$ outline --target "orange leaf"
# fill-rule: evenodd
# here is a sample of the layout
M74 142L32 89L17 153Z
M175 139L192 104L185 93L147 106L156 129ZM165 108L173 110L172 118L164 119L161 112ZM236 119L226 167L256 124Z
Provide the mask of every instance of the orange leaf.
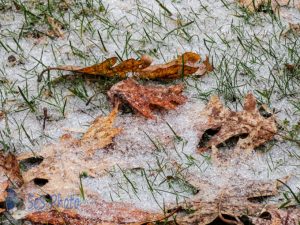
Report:
M184 87L183 85L175 85L167 87L157 86L144 86L139 84L135 80L131 79L127 79L116 84L109 90L108 95L114 105L120 101L128 104L142 115L147 118L154 119L151 107L155 106L169 110L175 109L178 104L182 104L186 101L186 97L182 95Z
M199 69L199 65L197 65L201 58L198 54L191 52L187 52L180 56L176 59L166 64L153 65L141 70L137 73L139 78L148 79L174 79L181 78L181 77L193 74Z

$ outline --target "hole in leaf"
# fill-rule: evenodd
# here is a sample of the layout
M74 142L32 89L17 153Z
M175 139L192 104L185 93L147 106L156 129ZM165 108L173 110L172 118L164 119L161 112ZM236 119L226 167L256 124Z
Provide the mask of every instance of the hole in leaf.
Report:
M268 212L263 212L260 216L260 218L267 220L271 220L272 218L271 214Z
M20 162L21 169L24 171L28 171L30 169L39 165L40 164L41 164L44 159L43 157L33 157L25 159Z
M212 137L220 131L221 127L218 127L214 129L208 129L204 132L198 145L199 148L204 147L205 147Z
M244 215L243 215L240 217L239 218L244 225L254 225L251 221L248 216Z
M209 225L227 225L229 224L219 218L218 216L215 220L208 224ZM226 214L222 214L223 218L227 220L229 220L233 222L235 221L238 222L234 217Z
M47 203L52 204L52 197L48 194L42 196L45 200Z
M41 187L47 184L49 181L48 179L40 178L36 178L33 180L35 185L37 185Z
M224 142L222 143L217 146L219 148L231 148L235 146L236 146L236 145L240 138L243 139L247 138L249 134L248 133L245 133L237 135L231 137Z
M267 118L271 117L272 115L272 113L268 112L263 108L265 107L259 107L259 112L262 117Z

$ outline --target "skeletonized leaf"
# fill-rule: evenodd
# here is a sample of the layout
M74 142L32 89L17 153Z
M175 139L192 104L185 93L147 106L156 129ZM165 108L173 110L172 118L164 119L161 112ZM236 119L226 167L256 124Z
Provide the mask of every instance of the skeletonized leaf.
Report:
M199 64L198 64L201 58L198 54L191 52L187 52L180 56L176 59L166 64L153 65L143 69L138 72L138 76L139 78L148 79L176 79L181 78L184 76L190 75L195 73L199 68Z
M121 132L122 128L114 128L113 125L114 122L118 113L118 104L109 115L105 117L100 116L95 120L87 131L83 136L81 140L81 144L87 148L88 148L87 152L88 154L92 154L96 149L100 149L105 147L112 143L112 139Z
M135 110L145 117L147 118L154 119L155 117L152 113L151 107L158 107L163 108L168 110L175 109L178 104L182 104L186 102L186 97L182 95L183 90L184 86L180 84L167 87L159 86L145 86L141 85L136 81L132 79L127 79L116 84L109 90L108 95L110 99L113 104L117 104L120 102L128 104Z
M207 116L207 122L200 125L201 133L201 137L208 130L214 130L215 132L207 143L200 147L199 151L205 151L213 146L217 146L223 143L233 137L246 136L245 138L240 138L236 146L242 149L252 150L272 139L277 132L275 117L272 114L268 119L261 116L256 106L256 99L250 92L245 99L243 111L239 112L230 111L230 110L224 107L217 96L213 96L207 106L204 110L203 114Z

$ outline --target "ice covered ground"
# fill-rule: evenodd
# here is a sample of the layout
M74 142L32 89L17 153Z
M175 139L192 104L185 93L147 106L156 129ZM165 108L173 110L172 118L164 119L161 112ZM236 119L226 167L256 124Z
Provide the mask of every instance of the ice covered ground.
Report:
M206 190L200 194L207 198L216 194L216 190L230 185L233 181L242 182L253 179L264 180L280 178L291 175L288 185L296 191L299 186L299 147L294 140L299 140L300 90L299 69L296 74L285 70L285 64L299 64L300 39L294 32L287 32L289 22L299 23L299 13L293 11L288 17L280 18L267 7L258 13L252 14L241 8L232 0L172 0L163 1L164 6L153 0L122 0L100 1L93 0L79 1L40 1L36 0L20 1L9 1L1 0L0 5L0 85L1 111L5 112L6 117L0 121L0 143L4 149L18 152L31 151L39 151L45 144L57 142L60 136L71 131L85 131L96 116L108 113L110 108L106 98L106 91L111 82L103 79L88 81L78 79L71 81L64 81L54 86L49 84L48 80L63 74L54 72L38 84L37 77L45 67L60 65L91 65L109 57L118 55L122 59L137 58L146 53L154 58L154 63L163 63L187 51L198 52L204 58L207 54L215 67L215 71L202 78L190 78L185 81L187 87L185 94L189 101L172 112L157 112L158 120L146 120L138 115L124 112L117 119L116 126L125 129L115 140L115 144L104 151L100 150L95 154L101 159L102 155L130 163L133 169L127 170L117 167L108 171L106 175L99 179L84 178L84 187L92 189L103 199L133 203L142 209L159 210L165 204L183 200L196 194L188 181L192 179L209 183L214 188ZM216 94L233 110L240 109L245 93L252 91L260 103L267 105L276 112L281 134L277 139L253 152L246 161L228 157L226 165L221 165L213 162L209 152L201 155L196 152L199 141L197 126L202 119L199 115L211 95ZM63 37L49 38L46 34L51 27L47 21L47 16L57 19L64 26ZM47 108L48 119L43 131L43 108ZM291 141L283 140L287 136Z

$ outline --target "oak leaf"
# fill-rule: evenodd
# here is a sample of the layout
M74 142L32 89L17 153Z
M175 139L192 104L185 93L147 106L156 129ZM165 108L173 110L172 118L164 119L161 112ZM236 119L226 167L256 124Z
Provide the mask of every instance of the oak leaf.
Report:
M33 194L35 189L37 194L43 195L48 194L61 194L61 196L68 196L80 193L79 188L80 184L79 175L85 172L91 177L102 176L105 172L105 170L117 164L123 165L121 161L115 160L115 161L102 158L100 161L90 155L97 149L103 148L112 143L112 138L120 132L120 129L112 127L114 121L117 114L117 109L115 108L109 116L97 118L80 140L72 138L68 135L64 135L60 143L49 145L34 155L31 153L26 153L19 155L18 160L23 162L38 161L39 164L31 168L27 171L23 172L23 176L25 184L21 193L26 193L26 190L30 190Z
M186 99L182 94L184 87L182 84L174 85L168 87L158 86L145 86L141 85L136 81L132 79L128 79L120 82L116 84L108 91L108 95L111 101L114 105L120 102L128 104L135 110L145 117L150 119L154 119L155 117L152 113L151 107L158 107L163 108L168 110L175 109L177 105L185 103Z
M218 147L221 144L233 137L246 136L245 138L239 138L237 145L237 147L241 149L252 150L272 139L277 132L277 128L274 115L271 115L268 119L261 116L256 106L256 99L250 92L245 98L243 111L237 112L232 111L224 107L217 96L213 96L204 110L203 113L207 118L206 123L198 126L201 128L200 136L203 138L205 131L214 131L215 134L205 143L201 144L199 150L200 152L205 151L214 146Z
M105 147L112 143L112 139L121 132L122 128L114 128L113 125L114 122L118 113L118 106L116 106L113 110L109 115L109 116L104 117L100 116L94 120L94 121L89 128L85 133L81 139L81 145L86 146L86 148L90 149L90 150L85 151L89 153L94 153L95 149L100 149Z

